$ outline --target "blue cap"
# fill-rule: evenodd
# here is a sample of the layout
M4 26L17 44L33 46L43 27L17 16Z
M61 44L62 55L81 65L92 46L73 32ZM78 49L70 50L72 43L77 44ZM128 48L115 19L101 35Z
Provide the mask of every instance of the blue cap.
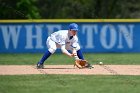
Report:
M78 31L78 25L75 23L71 23L69 26L69 30L73 30Z

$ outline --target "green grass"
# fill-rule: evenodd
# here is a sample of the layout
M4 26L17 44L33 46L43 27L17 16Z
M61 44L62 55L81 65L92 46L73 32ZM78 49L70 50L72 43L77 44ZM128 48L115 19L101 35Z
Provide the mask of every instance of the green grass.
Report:
M0 76L0 93L139 93L140 89L140 77L138 76L98 76L90 75L86 76L82 75L22 75L18 76L18 75L16 76Z
M6 75L4 76L0 75L0 93L139 93L140 89L140 76L112 76L86 75L12 75L14 76ZM99 53L93 54L88 53L83 55L85 56L85 57L90 63L95 64L100 61L103 61L105 65L106 64L140 64L139 59L140 61L140 54L136 53L130 54L113 53L115 54L109 53L105 53L101 54ZM0 54L0 65L35 65L37 61L41 58L43 54ZM73 64L74 60L74 59L68 57L62 54L54 54L44 63L47 64L51 64L55 65L60 64Z
M140 54L138 53L110 53L86 53L84 55L86 60L87 59L90 63L95 64L101 61L105 63L103 64L140 64ZM15 64L20 65L34 65L39 61L43 54L38 54L34 53L32 54L0 54L0 64L3 65L11 65ZM73 64L74 60L73 58L69 58L69 57L63 54L60 54L56 53L54 54L44 63L47 64L55 65L60 64Z

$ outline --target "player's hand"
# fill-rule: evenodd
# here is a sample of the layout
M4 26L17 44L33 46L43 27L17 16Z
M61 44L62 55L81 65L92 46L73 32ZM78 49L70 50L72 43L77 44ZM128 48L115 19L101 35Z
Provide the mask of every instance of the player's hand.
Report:
M77 56L77 55L78 54L75 53L71 54L72 57Z
M73 56L77 56L77 54L75 53L73 53Z
M74 53L69 55L71 56L69 57L73 57L77 55Z
M73 53L72 55L71 53L70 57L74 57Z

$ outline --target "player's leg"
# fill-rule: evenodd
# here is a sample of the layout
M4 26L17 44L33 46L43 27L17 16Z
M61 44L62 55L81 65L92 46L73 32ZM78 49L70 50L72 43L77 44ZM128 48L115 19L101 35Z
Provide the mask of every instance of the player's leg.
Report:
M38 67L42 66L43 66L43 65L45 61L51 54L51 53L48 49L44 54L40 60L37 64L38 64ZM42 67L40 67L42 68L44 67Z
M80 57L78 58L84 60L84 57L82 52L80 48L77 52L77 56Z
M79 45L78 43L76 49L76 50L78 58L84 60L84 57Z
M49 38L48 38L46 43L48 47L48 49L44 54L40 60L37 64L37 68L43 68L43 63L44 65L45 60L47 60L51 55L52 54L55 52L56 48L56 43L54 42Z

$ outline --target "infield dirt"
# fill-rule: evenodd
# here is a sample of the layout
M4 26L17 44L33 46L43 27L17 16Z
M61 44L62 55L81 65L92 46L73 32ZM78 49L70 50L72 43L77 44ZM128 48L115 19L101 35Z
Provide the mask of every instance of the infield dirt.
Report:
M75 67L72 65L45 65L45 68L43 69L36 69L36 67L32 65L0 65L0 75L15 75L36 74L69 74L90 75L140 75L140 65L94 65L94 68L92 69L83 68L85 69L79 69Z

